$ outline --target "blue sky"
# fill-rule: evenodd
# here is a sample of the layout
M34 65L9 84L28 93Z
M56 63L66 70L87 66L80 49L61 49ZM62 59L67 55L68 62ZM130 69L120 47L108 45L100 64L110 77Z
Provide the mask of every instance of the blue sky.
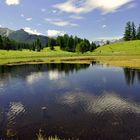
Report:
M76 35L80 37L89 39L90 40L105 39L118 38L123 35L124 27L127 21L135 21L136 25L140 24L140 15L139 17L140 9L140 0L0 0L0 27L7 27L15 30L23 28L25 30L31 33L49 35L49 36L62 35L67 32L70 35Z

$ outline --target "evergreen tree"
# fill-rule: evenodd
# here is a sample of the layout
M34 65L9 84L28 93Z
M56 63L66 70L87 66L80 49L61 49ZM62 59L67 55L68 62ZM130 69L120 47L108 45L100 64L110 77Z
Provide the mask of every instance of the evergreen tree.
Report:
M89 51L91 52L96 49L96 44L92 42L90 46L90 47Z
M86 52L86 44L83 40L82 42L78 43L76 47L76 52L80 53L79 52L83 53Z
M140 24L137 30L137 32L136 39L140 40Z
M68 39L67 44L66 51L73 52L75 51L74 44L74 40L72 36L71 35Z
M136 27L133 21L132 24L132 29L131 40L136 40Z
M53 38L49 38L48 43L48 48L49 46L51 50L54 50L54 46L56 46L56 40Z
M132 38L132 28L130 20L129 23L128 21L125 28L124 39L126 41L130 41Z
M61 50L65 50L65 49L64 36L63 38L62 35L59 39L59 42Z
M64 45L64 50L65 50L69 48L68 45L69 37L66 33L63 38L64 40L63 39L64 43L63 41Z
M39 38L38 38L35 43L36 47L35 45L36 48L36 51L40 52L42 48L42 45Z
M90 44L89 40L85 39L84 40L84 45L85 43L84 52L91 50L90 49Z
M109 45L110 43L110 41L108 39L106 42L106 45Z
M0 49L4 48L3 47L3 41L1 35L0 37Z

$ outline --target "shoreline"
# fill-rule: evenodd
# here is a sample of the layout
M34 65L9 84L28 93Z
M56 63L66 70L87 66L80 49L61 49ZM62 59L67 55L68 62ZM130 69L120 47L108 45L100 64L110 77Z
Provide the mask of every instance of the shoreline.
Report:
M2 59L6 62L1 61L3 62L0 61L0 66L12 66L17 65L34 64L38 64L55 63L70 63L85 64L89 64L93 61L97 61L102 63L103 64L112 65L110 66L124 67L140 69L140 57L139 55L125 56L108 56L92 55L94 56L88 55L90 56L65 56L57 57L59 56L53 57L45 57L41 58L41 56L38 60L38 58L22 58L6 59Z

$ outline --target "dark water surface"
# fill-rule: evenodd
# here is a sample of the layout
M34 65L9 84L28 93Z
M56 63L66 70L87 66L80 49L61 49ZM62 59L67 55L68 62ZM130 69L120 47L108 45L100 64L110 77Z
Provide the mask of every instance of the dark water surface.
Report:
M36 140L36 135L40 129L44 135L48 136L52 135L53 136L57 135L62 139L72 138L74 140L78 138L81 140L140 140L140 71L132 69L111 67L104 65L94 63L90 64L45 64L33 65L11 66L0 66L0 139L5 140L28 140Z

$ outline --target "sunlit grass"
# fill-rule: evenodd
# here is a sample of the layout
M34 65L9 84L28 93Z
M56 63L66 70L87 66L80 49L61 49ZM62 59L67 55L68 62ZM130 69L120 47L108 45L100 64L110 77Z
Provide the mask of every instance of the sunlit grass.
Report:
M45 48L41 51L39 52L27 50L18 51L10 50L11 51L4 50L0 50L0 59L8 59L13 58L11 59L17 58L15 59L24 58L35 58L48 57L52 57L56 56L54 57L67 56L79 56L86 55L86 52L85 54L81 54L70 52L60 50L60 47L55 47L55 50L50 50L49 48Z
M27 50L19 51L12 51L0 50L0 64L25 64L47 63L58 63L62 62L67 63L89 63L93 60L95 59L104 63L117 66L125 67L140 68L140 40L137 40L135 41L119 42L97 48L94 52L88 52L83 54L64 51L61 50L60 47L55 47L55 50L50 50L49 48L45 48L40 52L36 52Z
M48 49L50 48L44 48L41 52L37 52L28 50L16 51L11 50L9 51L4 50L0 50L0 64L15 63L19 63L28 62L26 63L33 62L42 62L40 61L47 62L53 61L60 62L62 58L63 60L68 58L71 57L80 57L93 55L88 53L82 54L76 53L64 51L61 50L60 47L55 47L55 49L53 50Z
M118 42L110 44L111 45L107 45L97 48L94 53L94 54L101 55L140 55L140 40L136 40L134 41Z

